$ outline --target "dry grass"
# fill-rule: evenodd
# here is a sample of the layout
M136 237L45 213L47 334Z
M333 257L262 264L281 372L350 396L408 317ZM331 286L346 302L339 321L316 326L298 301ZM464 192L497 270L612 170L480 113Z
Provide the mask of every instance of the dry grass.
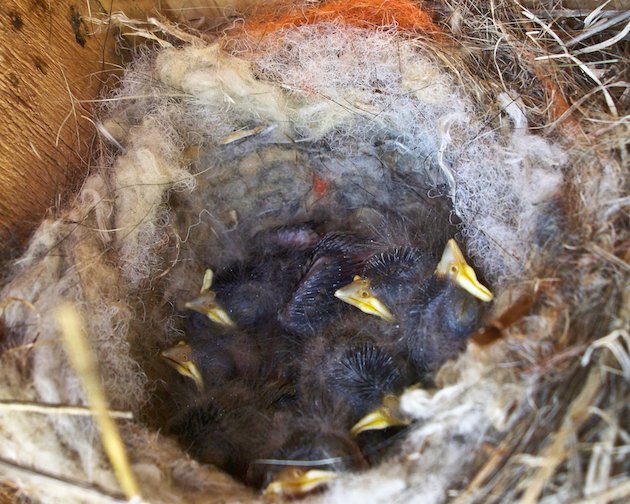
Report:
M557 279L536 308L557 324L550 362L537 361L528 378L536 381L536 391L515 429L498 440L489 454L480 454L457 502L535 502L552 495L561 501L583 498L590 502L608 502L629 496L628 429L628 352L630 345L624 327L628 328L627 299L623 298L628 279L628 238L627 199L619 201L586 188L604 182L606 167L612 165L620 178L627 174L628 113L627 44L616 36L627 29L627 20L600 30L591 18L597 19L597 13L567 19L562 12L530 11L513 2L490 2L487 12L472 2L451 2L448 20L454 28L454 39L461 48L457 52L480 97L490 97L500 89L517 94L528 110L528 117L538 128L557 137L571 149L574 160L562 199L567 216L562 234L562 255L556 259L543 258L539 275ZM585 345L590 345L584 359L580 360ZM620 186L627 189L627 179ZM607 279L597 284L597 277Z

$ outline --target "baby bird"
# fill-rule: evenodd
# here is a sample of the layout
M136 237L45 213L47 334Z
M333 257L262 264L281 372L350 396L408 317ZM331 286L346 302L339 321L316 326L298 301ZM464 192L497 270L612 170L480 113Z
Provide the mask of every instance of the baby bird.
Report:
M467 338L474 332L480 323L484 309L481 303L491 301L493 296L489 289L479 282L473 269L467 264L461 251L454 240L449 240L434 273L426 278L420 287L418 294L408 308L406 317L401 321L401 330L405 336L406 354L418 377L425 380L447 360L456 357L465 347Z
M466 338L476 329L483 311L479 300L487 302L492 299L492 293L478 281L474 270L467 264L461 251L452 238L447 244L438 263L430 254L422 255L417 249L405 248L378 254L368 261L361 276L335 293L337 297L367 313L374 315L393 324L389 330L385 329L380 333L394 342L398 353L410 362L415 381L430 380L430 374L437 369L447 360L454 357L464 349Z
M306 405L294 420L290 432L282 446L270 452L267 458L256 460L252 466L253 471L262 471L266 497L299 497L320 489L337 477L339 472L364 469L368 466L357 445L351 438L341 419L347 418L347 406L340 404L333 404L322 399L310 398L310 404Z
M272 369L277 379L285 375L290 363L284 357L286 353L284 347L286 339L278 331L277 325L270 324L255 331L248 331L222 327L210 322L206 317L198 313L192 312L187 315L185 329L186 341L179 341L176 345L161 352L161 357L182 376L192 380L200 392L208 386L212 387L236 378L252 380Z
M347 434L322 432L314 433L310 430L296 431L280 450L275 453L274 458L261 461L280 464L273 470L269 470L267 476L267 484L264 491L265 497L297 497L305 495L318 489L337 478L339 472L367 468L367 463L363 457L358 446Z
M390 341L380 333L380 323L376 321L366 324L364 318L350 314L332 325L331 329L311 338L305 345L299 366L298 381L298 390L304 401L314 397L321 397L330 402L344 404L349 407L347 423L347 428L380 403L384 395L399 392L408 385L411 378L408 371L408 366L397 350L398 342Z
M360 275L356 275L352 282L335 291L334 295L341 300L357 308L365 313L379 317L388 322L394 322L404 314L412 297L417 291L418 287L431 272L435 259L429 254L423 254L417 249L410 247L402 247L388 250L376 254L367 261Z
M444 249L442 256L433 276L428 279L431 285L426 288L431 290L429 296L449 284L458 286L473 296L485 302L489 302L493 299L493 295L491 291L477 280L477 276L473 268L467 263L461 250L454 239L450 239Z
M285 441L288 434L288 428L279 429L277 424L285 424L284 417L290 418L288 411L295 401L295 390L290 384L280 381L260 379L254 383L243 380L234 380L219 387L208 388L203 395L190 404L183 404L177 409L178 413L167 423L166 432L175 437L185 450L201 462L214 465L245 481L252 461L261 457L264 450L281 446Z
M291 298L279 314L279 319L282 325L300 341L320 331L336 316L346 309L334 298L335 291L340 287L350 281L361 268L362 263L370 254L366 241L350 233L335 233L326 234L316 246L310 259L309 267L297 287Z
M467 295L460 290L455 290L449 294L450 287L445 290L443 294L424 306L419 307L411 312L403 328L405 335L406 353L409 363L417 377L428 384L432 383L432 376L447 360L455 358L465 349L467 339L475 330L479 326L483 309L478 300Z
M304 225L283 227L254 236L251 240L252 253L249 258L226 267L216 273L211 269L206 270L199 296L185 304L186 308L199 312L215 323L225 327L237 327L243 329L255 328L260 324L275 318L278 310L290 300L297 284L300 280L318 236L313 230Z
M174 346L161 352L161 357L182 376L192 379L199 391L203 391L207 386L216 386L238 377L255 375L263 365L269 365L265 361L266 355L251 335L236 332L218 335L204 340L180 341Z
M206 384L200 369L199 356L194 355L192 347L181 339L175 346L163 350L160 354L165 361L182 376L193 380L198 390L202 392Z
M335 296L369 314L377 316L389 322L395 322L397 318L394 312L398 312L399 318L404 318L419 292L426 298L436 297L438 294L447 295L456 291L453 287L459 287L471 295L483 301L491 301L492 293L478 281L474 270L467 264L461 251L453 238L447 244L437 267L434 266L437 261L431 253L424 254L418 249L407 247L394 249L379 253L368 260L361 275L354 278L353 282L337 290Z
M387 429L393 427L404 427L411 424L411 418L406 415L400 408L400 395L389 394L384 397L382 402L378 407L371 411L354 424L350 432L353 437L357 437L358 435L368 431Z

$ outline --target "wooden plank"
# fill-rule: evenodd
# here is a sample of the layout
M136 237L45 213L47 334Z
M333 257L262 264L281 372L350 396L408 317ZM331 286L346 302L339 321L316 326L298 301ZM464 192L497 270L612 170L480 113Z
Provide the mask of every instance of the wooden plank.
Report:
M98 96L108 76L119 68L119 59L113 50L114 36L102 28L90 25L86 18L122 10L129 17L144 19L149 16L163 16L182 21L202 18L208 20L215 16L240 12L252 4L266 3L270 0L5 0L0 3L0 111L4 119L0 124L0 258L10 254L11 249L24 241L49 208L60 205L71 189L78 186L88 170L94 131L90 118L92 105L84 102Z
M94 34L95 28L81 18L90 14L104 13L105 9L124 10L134 16L156 15L160 0L123 1L69 0L4 0L0 5L0 112L4 120L0 122L0 254L6 256L8 247L21 243L51 206L57 205L69 188L76 187L88 169L91 143L94 136L94 129L90 122L91 106L80 102L97 97L109 73L118 66L118 58L113 51L113 37L102 30Z
M92 135L87 121L81 117L90 113L75 102L94 97L99 91L101 84L98 74L112 60L102 38L89 36L89 28L81 19L86 7L69 1L49 2L45 0L10 0L0 5L0 60L3 70L0 74L0 112L5 120L0 123L0 185L3 197L0 201L0 236L5 241L9 234L19 240L24 237L54 200L55 195L85 171L89 142Z
M180 21L184 21L207 20L226 16L245 15L253 12L262 7L268 7L275 4L286 4L291 3L287 0L168 0L168 7L163 7L162 12L173 19Z

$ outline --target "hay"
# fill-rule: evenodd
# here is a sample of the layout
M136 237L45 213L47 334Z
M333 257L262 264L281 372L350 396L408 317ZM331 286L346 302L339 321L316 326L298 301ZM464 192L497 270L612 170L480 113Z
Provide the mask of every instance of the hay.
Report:
M7 334L2 357L1 399L57 405L86 405L85 395L61 345L54 314L62 301L74 301L86 323L86 332L99 361L102 384L112 409L133 411L137 421L118 421L143 498L152 502L249 501L256 495L211 467L200 466L156 430L162 418L159 350L180 338L179 307L199 289L208 256L215 268L246 252L245 237L267 226L320 214L350 221L371 205L412 207L419 197L450 196L470 253L498 294L490 320L498 341L483 347L472 341L463 357L440 370L437 391L411 390L402 399L402 409L416 421L401 440L399 453L365 473L343 476L325 493L309 500L392 502L568 501L609 502L630 494L628 414L628 235L626 86L620 78L624 52L610 27L574 44L551 13L529 11L514 3L491 2L487 10L471 2L445 3L435 17L441 37L426 36L426 14L407 2L385 2L382 8L330 10L339 4L330 2L272 19L266 14L245 22L236 36L233 29L211 39L153 20L147 25L118 18L164 48L138 55L100 111L98 166L67 210L44 221L21 258L9 267L0 305ZM123 499L90 416L0 412L2 492L44 501L111 502ZM517 299L535 299L530 313L500 318L501 313L518 313ZM409 188L426 187L422 196Z

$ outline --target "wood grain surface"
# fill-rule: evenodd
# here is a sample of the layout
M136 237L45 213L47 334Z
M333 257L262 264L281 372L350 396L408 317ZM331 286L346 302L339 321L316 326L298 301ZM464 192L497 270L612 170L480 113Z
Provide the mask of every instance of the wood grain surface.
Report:
M104 31L93 34L96 28L85 21L82 16L103 12L102 2L81 2L62 0L3 0L0 5L0 109L3 119L0 124L0 246L6 254L6 247L21 244L49 207L59 204L62 194L79 182L88 168L90 148L94 130L89 120L91 104L82 102L97 97L108 73L116 67L118 59L112 51L113 39ZM126 2L133 4L137 14L151 8L154 2Z
M112 82L111 76L120 70L120 59L114 50L116 34L91 24L88 19L93 16L106 16L109 12L122 11L129 17L141 19L151 16L160 16L183 22L207 22L215 17L247 11L249 7L274 0L0 0L0 109L3 119L0 123L0 258L14 255L47 211L62 204L83 179L89 168L95 131L90 119L93 107L91 100L98 97L104 86Z

